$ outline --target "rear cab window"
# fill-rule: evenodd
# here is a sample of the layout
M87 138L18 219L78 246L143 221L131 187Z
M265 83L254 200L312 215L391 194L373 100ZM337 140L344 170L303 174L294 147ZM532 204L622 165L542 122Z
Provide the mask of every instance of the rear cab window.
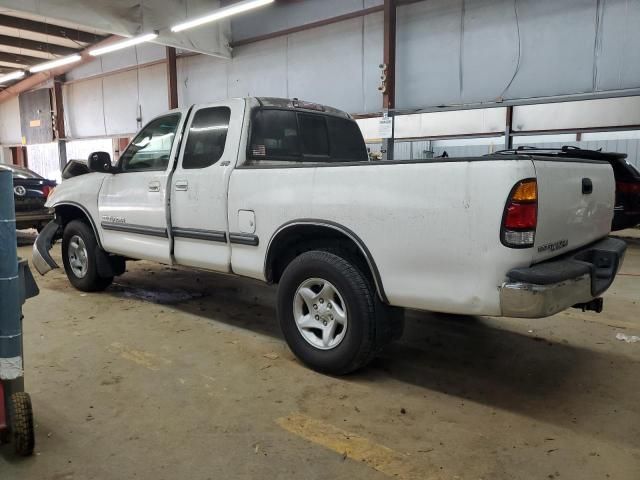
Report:
M265 107L253 109L250 138L247 154L248 165L274 164L311 163L365 162L369 160L365 144L358 126L352 119L330 114L311 112L290 109Z

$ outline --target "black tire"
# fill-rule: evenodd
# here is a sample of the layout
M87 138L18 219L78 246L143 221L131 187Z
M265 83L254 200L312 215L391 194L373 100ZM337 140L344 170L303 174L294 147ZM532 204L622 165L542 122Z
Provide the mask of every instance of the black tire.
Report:
M22 456L28 456L33 453L35 445L35 437L32 407L30 397L26 392L19 392L14 394L10 397L9 414L9 426L11 433L11 438L16 454Z
M80 220L73 220L67 224L64 230L62 241L62 254L65 271L70 282L76 289L86 292L92 292L101 291L107 288L113 282L113 277L101 277L98 273L96 258L96 253L99 247L92 228L84 222ZM69 247L71 238L75 236L79 236L85 244L88 260L87 271L84 277L77 276L71 267L69 257Z
M303 253L290 262L283 273L278 289L277 310L282 331L289 346L295 355L310 368L323 373L335 375L344 375L359 369L369 363L383 344L379 338L382 325L386 320L384 315L376 311L376 292L364 273L350 261L331 252L315 250ZM293 304L298 288L302 283L311 278L320 278L333 284L344 300L348 319L347 329L341 342L334 348L327 350L318 349L306 341L298 329L294 315Z

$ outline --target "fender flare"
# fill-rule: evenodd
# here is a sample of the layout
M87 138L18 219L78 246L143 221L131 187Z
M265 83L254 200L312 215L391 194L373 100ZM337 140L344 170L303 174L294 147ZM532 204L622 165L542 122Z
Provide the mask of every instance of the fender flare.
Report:
M269 266L271 259L272 246L279 236L284 233L290 228L298 226L314 226L328 228L339 232L349 238L357 247L365 259L372 275L374 281L374 285L381 301L386 304L389 304L384 288L380 274L372 254L362 239L357 234L347 227L336 222L318 219L304 218L288 222L280 226L271 237L268 243L265 256L264 270L263 270L265 278L269 281Z

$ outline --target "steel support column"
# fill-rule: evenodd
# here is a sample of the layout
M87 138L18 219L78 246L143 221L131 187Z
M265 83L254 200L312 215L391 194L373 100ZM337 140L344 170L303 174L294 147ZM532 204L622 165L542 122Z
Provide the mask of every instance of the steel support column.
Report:
M513 135L512 131L513 125L513 106L506 106L506 113L505 136L505 142L504 146L506 150L511 150L513 147Z
M176 51L175 47L166 47L167 82L168 90L168 101L169 109L173 109L178 108L177 76Z
M60 170L63 170L67 163L66 136L64 118L63 96L62 91L62 83L64 79L62 76L54 77L53 97L54 115L54 133L57 140L59 159Z
M393 119L393 110L395 107L395 84L396 62L396 15L397 9L396 0L384 0L384 25L383 54L384 72L385 78L383 84L383 112ZM394 160L394 141L395 131L390 138L383 140L383 160ZM395 130L395 119L393 125Z

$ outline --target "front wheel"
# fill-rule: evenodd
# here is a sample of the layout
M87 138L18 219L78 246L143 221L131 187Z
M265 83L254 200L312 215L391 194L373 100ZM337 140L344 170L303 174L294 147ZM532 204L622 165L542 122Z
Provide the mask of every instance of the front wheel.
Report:
M64 268L70 283L76 288L82 291L89 292L101 291L108 287L113 281L113 277L101 277L98 273L96 258L96 254L99 247L93 231L89 225L79 220L73 220L65 227L62 242L62 252Z
M380 328L381 316L376 314L375 292L365 275L352 263L338 255L324 251L309 251L295 258L285 270L279 283L277 309L282 331L289 346L295 355L308 366L323 373L338 375L346 374L361 368L372 360L377 350L376 330Z

